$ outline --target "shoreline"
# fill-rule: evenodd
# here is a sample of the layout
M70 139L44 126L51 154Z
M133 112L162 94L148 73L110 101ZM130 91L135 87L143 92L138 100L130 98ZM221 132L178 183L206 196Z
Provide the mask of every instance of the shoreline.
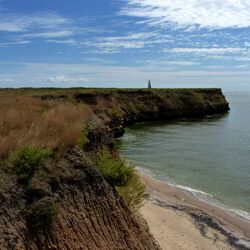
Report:
M147 222L152 233L163 249L190 249L204 244L203 249L227 249L250 249L250 222L239 215L220 207L198 199L195 195L188 191L155 179L139 170L137 170L144 184L149 195L149 198L140 210L140 212ZM188 226L189 235L191 231L193 233L185 238L185 232L183 235L183 224ZM165 233L172 234L173 230L176 234L169 240L167 237L162 237ZM168 248L168 244L172 244L174 241L177 244L183 243L183 246L172 245L172 247ZM190 241L193 238L192 248ZM170 241L173 237L177 240ZM173 228L169 232L169 227ZM186 248L189 244L191 248ZM173 220L171 225L169 221Z
M155 176L148 170L143 168L136 168L140 176L143 176L151 179L169 187L171 187L190 196L192 198L205 204L210 205L228 213L249 223L250 223L250 212L237 208L230 207L221 202L210 194L200 190L192 188L192 187L180 185L175 183L171 181L160 180Z

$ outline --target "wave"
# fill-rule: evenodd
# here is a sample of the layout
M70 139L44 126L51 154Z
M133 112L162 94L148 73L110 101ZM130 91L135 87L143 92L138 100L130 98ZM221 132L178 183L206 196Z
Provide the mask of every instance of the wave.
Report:
M228 208L229 210L230 211L235 214L249 221L250 221L250 213L239 209L232 209Z
M163 180L158 177L160 176L158 176L148 169L146 169L142 167L136 167L136 169L144 175L160 182L164 184L164 183L182 190L187 192L194 196L197 199L217 207L221 208L242 218L248 221L250 221L250 213L246 211L240 210L242 209L231 208L224 204L211 194L207 193L203 191L186 186L178 184L171 180Z

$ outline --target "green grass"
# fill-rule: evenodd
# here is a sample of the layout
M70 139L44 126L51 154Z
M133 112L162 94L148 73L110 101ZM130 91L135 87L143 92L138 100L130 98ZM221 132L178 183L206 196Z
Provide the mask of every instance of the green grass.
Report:
M43 149L31 146L27 146L14 152L13 159L12 159L15 169L17 175L19 179L23 184L28 185L30 181L34 174L39 168L42 165L46 158L50 157L53 153L51 149Z
M121 197L123 197L123 198L132 209L137 210L142 206L144 201L148 196L145 192L145 187L143 183L141 181L139 175L135 172L134 172L132 177L126 185L122 187L116 187L116 189Z

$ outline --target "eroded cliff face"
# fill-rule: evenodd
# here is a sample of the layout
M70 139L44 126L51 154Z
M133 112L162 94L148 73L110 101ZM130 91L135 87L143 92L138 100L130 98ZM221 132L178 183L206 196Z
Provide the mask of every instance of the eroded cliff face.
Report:
M221 89L178 89L168 90L170 89L160 90L118 90L105 93L101 93L96 92L75 94L74 99L80 102L83 102L91 106L94 110L102 119L106 120L107 125L112 128L122 126L122 127L139 122L173 119L174 118L189 118L202 117L208 115L219 114L226 113L229 109L229 105L224 96ZM117 135L119 135L121 131L116 131Z
M98 128L89 127L87 150L76 148L70 149L59 158L46 161L42 168L36 172L28 189L18 179L10 170L8 175L2 174L0 180L0 249L30 249L34 250L47 249L103 249L148 249L153 250L159 248L149 231L144 221L129 208L115 190L104 179L89 159L88 154L92 154L106 147L116 158L117 154L112 138L122 136L127 125L137 122L159 120L184 117L201 117L207 115L227 112L229 107L220 89L212 90L174 90L168 91L160 90L150 91L142 90L110 91L106 93L95 91L88 93L74 93L70 95L59 96L60 99L84 103L90 106L101 121L102 126ZM39 208L39 219L48 220L42 209L49 209L45 212L53 214L56 209L56 216L51 227L34 227L37 209ZM29 217L27 211L33 211L34 218ZM56 97L42 96L42 98L58 98ZM8 169L8 165L0 166L4 168Z
M34 176L33 185L28 192L20 186L14 177L12 181L1 179L0 228L0 250L15 249L83 249L160 249L149 232L147 227L143 220L133 213L119 196L113 188L109 186L98 171L88 161L85 154L81 150L72 149L64 156L63 160L58 161L57 166L51 166L51 163L47 163L41 171ZM37 230L30 225L25 213L26 208L47 201L52 201L56 204L57 216L52 228L44 228Z

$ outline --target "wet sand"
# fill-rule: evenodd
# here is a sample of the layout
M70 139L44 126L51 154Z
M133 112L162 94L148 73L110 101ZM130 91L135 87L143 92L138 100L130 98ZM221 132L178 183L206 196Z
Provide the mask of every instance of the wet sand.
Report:
M140 174L141 178L147 188L149 195L148 199L140 210L140 212L146 220L152 233L161 246L163 250L168 249L174 250L179 249L250 249L250 221L222 208L216 206L197 199L192 193L156 180L146 175Z

